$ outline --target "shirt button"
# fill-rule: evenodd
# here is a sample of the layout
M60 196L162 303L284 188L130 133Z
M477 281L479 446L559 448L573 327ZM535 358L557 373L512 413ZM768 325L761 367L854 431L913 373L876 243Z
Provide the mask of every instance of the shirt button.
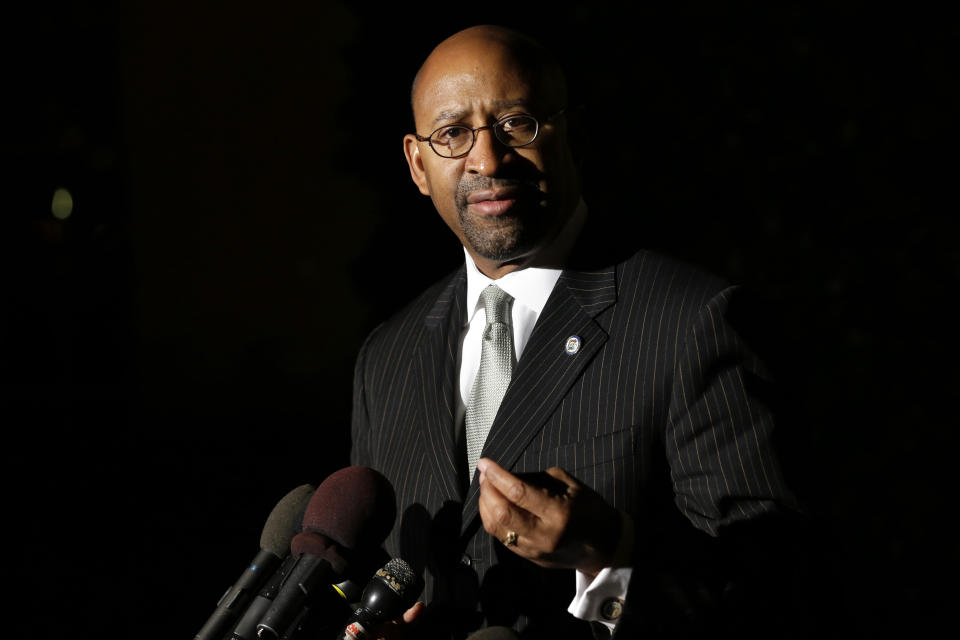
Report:
M464 553L460 559L460 563L465 566L471 566L472 562L471 558L468 554Z
M623 600L616 598L609 598L602 603L601 610L601 614L604 619L610 621L614 621L618 619L622 613L623 607Z

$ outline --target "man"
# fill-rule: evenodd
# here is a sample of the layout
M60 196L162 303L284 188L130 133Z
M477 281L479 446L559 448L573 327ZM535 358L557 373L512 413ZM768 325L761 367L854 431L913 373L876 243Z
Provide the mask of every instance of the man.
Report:
M755 390L762 387L762 367L729 324L738 299L736 288L688 266L647 252L598 264L590 252L606 229L596 229L580 190L581 115L568 104L564 76L555 61L536 43L508 29L481 25L455 34L436 47L418 72L411 95L416 131L403 139L412 179L464 246L465 264L371 333L359 354L355 377L352 462L381 470L396 488L400 517L386 547L426 573L425 604L405 616L417 620L417 637L462 637L483 625L511 626L526 637L589 637L695 633L711 624L740 625L746 618L725 612L757 566L743 554L750 533L791 503L770 444L771 412Z

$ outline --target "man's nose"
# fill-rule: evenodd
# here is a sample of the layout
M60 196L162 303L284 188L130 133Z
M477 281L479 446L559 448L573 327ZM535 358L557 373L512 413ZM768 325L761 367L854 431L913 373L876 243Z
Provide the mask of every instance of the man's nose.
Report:
M498 140L494 134L492 128L484 128L475 132L476 138L473 146L466 158L465 171L491 177L496 175L505 161L505 157L513 150Z

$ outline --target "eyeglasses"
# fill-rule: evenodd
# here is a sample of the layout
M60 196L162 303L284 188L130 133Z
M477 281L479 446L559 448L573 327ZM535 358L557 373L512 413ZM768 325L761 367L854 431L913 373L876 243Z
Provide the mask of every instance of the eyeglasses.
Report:
M515 148L527 146L535 141L540 131L540 123L535 117L526 114L507 115L490 125L472 128L462 124L446 125L435 130L427 137L415 134L416 139L421 142L427 142L435 153L444 158L455 159L467 155L475 144L478 131L490 129L498 140L506 146ZM565 109L561 109L543 122L549 122L563 113Z

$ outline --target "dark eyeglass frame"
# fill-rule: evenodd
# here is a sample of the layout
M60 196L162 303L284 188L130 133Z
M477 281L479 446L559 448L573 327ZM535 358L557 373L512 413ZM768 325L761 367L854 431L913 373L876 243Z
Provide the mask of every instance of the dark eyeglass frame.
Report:
M503 144L511 148L522 148L530 145L538 138L541 128L541 121L534 116L526 113L506 115L490 125L486 125L474 128L461 124L444 125L435 129L428 137L413 133L417 140L421 142L427 142L433 152L440 157L446 159L459 159L469 154L476 142L478 132L485 130L492 130L495 138ZM433 146L432 139L437 132L452 126L459 126L471 132L472 140L467 150L455 156L443 155ZM519 117L531 118L536 126L536 130L531 140L522 144L512 145L500 138L498 126L507 121ZM566 106L544 120L543 124L549 123L566 111Z

